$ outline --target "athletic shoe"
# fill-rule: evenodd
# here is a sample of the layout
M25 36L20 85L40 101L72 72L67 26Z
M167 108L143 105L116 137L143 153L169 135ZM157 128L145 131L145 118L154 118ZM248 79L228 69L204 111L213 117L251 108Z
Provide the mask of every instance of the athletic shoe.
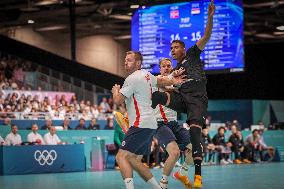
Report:
M251 161L247 159L243 159L243 163L250 164L251 164Z
M157 165L152 168L154 169L160 169L162 167L159 165Z
M194 180L194 186L192 187L197 188L202 188L202 176L200 175L195 175Z
M186 175L181 175L179 171L178 171L174 173L173 176L176 180L178 180L188 189L192 189L192 184L189 179Z
M233 161L230 159L225 160L230 164L233 164Z
M235 159L234 162L236 164L242 164L242 161L238 160L240 159Z
M161 178L160 183L160 185L162 189L167 189L168 187L168 181L163 181Z
M149 168L149 165L147 163L143 163L143 165L148 168Z
M230 163L225 160L226 159L221 159L220 162L221 165L228 165Z

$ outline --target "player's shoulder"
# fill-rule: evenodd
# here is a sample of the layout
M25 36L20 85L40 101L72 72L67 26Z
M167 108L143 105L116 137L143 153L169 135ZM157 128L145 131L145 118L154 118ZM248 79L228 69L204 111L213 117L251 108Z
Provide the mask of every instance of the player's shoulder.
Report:
M198 44L195 44L193 45L189 48L188 48L187 52L196 53L200 53L203 51L201 50L200 50L198 46L196 45Z
M136 71L130 75L130 78L133 79L138 80L146 77L150 77L151 75L151 73L145 70L138 70Z

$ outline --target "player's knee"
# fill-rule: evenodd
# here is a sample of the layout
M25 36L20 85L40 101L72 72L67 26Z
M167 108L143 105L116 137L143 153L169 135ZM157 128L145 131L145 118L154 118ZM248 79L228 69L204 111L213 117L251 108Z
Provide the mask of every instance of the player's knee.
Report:
M180 155L180 151L179 148L175 142L175 145L172 144L170 149L168 151L169 156L173 157L174 159L178 159Z
M119 162L123 161L127 159L127 153L123 151L119 150L119 151L116 156L116 161Z

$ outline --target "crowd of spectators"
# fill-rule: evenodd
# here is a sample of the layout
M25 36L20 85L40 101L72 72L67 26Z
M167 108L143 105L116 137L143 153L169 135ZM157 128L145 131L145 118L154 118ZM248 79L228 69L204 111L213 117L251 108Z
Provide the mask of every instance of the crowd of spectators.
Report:
M252 130L250 134L244 138L242 133L241 128L236 120L231 123L228 122L225 126L219 127L217 132L212 139L208 132L209 127L204 128L202 134L202 143L204 151L205 163L209 165L213 163L215 157L218 159L214 161L222 165L233 164L231 163L240 164L244 163L246 164L255 163L265 161L277 161L277 157L275 155L275 148L267 145L264 140L263 135L266 129L263 123L261 122L258 123L259 128ZM230 132L229 134L225 135L226 132Z
M3 125L7 125L11 126L11 132L4 138L0 137L0 145L18 145L22 144L22 139L18 132L18 127L11 124L10 118L31 119L46 119L45 125L40 128L49 131L42 137L38 132L39 127L35 123L31 127L31 131L26 140L29 144L61 144L62 142L56 134L56 127L52 124L52 120L63 120L62 130L71 130L69 123L71 119L75 119L79 120L79 124L73 129L78 130L96 130L101 129L96 120L102 118L107 120L107 124L103 128L107 130L113 130L115 126L112 113L115 108L112 98L103 97L99 105L90 101L78 100L75 94L68 101L64 95L56 95L54 99L46 96L41 100L38 95L30 93L24 93L20 94L16 91L28 91L32 89L24 84L24 72L34 70L32 63L8 56L0 56L0 57L0 119L4 119ZM236 164L266 161L275 161L275 149L267 145L264 140L263 135L265 128L262 122L259 123L259 129L255 129L248 136L244 138L241 131L242 127L238 121L226 122L224 126L219 127L217 133L211 138L209 133L211 122L210 115L206 120L207 127L203 129L202 136L202 141L204 156L204 164L210 165L216 163L223 165L235 163ZM144 157L145 161L155 167L162 165L166 155L162 148L158 145L158 141L153 140L152 147L152 153L150 157ZM267 129L276 129L277 127L272 124ZM10 90L13 91L7 94L1 90ZM86 126L86 120L90 120L90 124ZM36 90L41 91L40 87ZM228 131L230 134L225 135Z
M245 164L264 162L280 161L279 157L277 156L275 148L267 145L263 137L263 134L267 129L262 122L258 123L258 128L251 131L248 135L244 137L241 128L242 128L237 119L230 122L226 122L225 126L219 126L215 134L210 137L210 133L215 133L214 128L210 128L210 120L207 120L207 126L202 131L203 160L203 165L212 165ZM143 157L143 159L146 165L155 168L164 167L164 161L167 156L166 152L159 146L159 142L154 139L152 142L151 152L152 151L151 155ZM177 162L176 166L180 166L180 162ZM246 128L246 133L250 132Z
M62 120L67 117L71 119L78 119L82 118L86 120L90 120L93 118L97 119L108 114L111 115L113 110L113 106L112 99L110 98L103 97L101 102L99 106L96 104L89 101L81 100L79 103L75 95L68 101L66 100L65 95L60 96L56 94L55 99L50 99L47 95L43 100L39 100L38 95L24 94L19 95L17 92L10 93L5 96L0 90L0 118L4 119L5 117L15 118L16 116L15 112L21 113L21 119L48 119L46 118L55 119L60 119Z
M31 86L28 86L24 84L25 76L24 72L30 71L34 71L35 69L34 64L28 61L25 61L21 59L13 57L14 56L0 54L0 90L31 90Z
M36 70L36 66L30 62L6 54L0 53L0 118L10 117L15 119L16 115L12 112L22 112L20 113L26 117L21 117L21 119L44 119L48 118L53 119L63 119L66 117L77 119L84 118L85 120L89 120L93 118L99 118L100 114L112 114L114 106L112 98L103 97L99 105L86 100L78 100L75 95L68 101L64 95L56 95L53 99L46 95L43 100L37 95L28 92L32 90L35 86L27 86L23 83L25 75L24 72ZM18 94L19 89L21 91L27 91L26 93ZM41 87L37 87L35 91L41 91ZM10 92L6 94L8 89ZM6 93L3 93L5 89Z

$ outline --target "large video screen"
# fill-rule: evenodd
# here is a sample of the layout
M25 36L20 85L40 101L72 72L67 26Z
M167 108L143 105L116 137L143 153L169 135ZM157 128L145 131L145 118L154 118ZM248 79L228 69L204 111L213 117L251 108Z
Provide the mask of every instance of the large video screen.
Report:
M143 64L143 68L148 70L154 74L159 74L159 60L162 58L171 58L170 49L171 41L178 39L184 41L187 48L195 44L203 35L206 26L207 18L207 11L210 0L195 1L180 3L160 5L142 8L137 10L132 19L132 49L141 52L144 58ZM201 56L205 69L207 73L215 73L240 72L244 70L244 51L243 28L243 15L242 0L215 0L215 10L213 30L210 40L207 44ZM174 60L174 66L177 64Z

